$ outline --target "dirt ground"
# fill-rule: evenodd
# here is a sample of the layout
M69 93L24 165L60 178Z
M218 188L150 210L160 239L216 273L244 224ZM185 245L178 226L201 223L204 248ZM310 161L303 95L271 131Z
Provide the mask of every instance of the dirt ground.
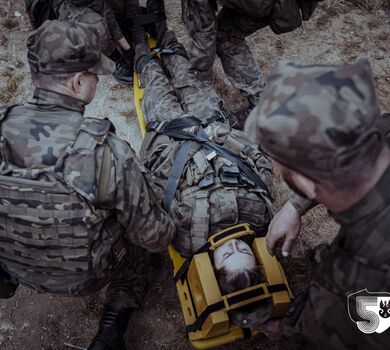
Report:
M384 2L379 0L357 0L359 7L342 0L326 0L320 5L312 19L294 32L277 36L266 28L251 36L248 40L260 64L265 77L277 60L285 59L308 63L328 63L351 62L368 57L375 75L382 111L390 111L390 16L389 6L380 8L376 5ZM0 301L0 348L4 350L39 349L83 349L87 347L96 330L104 298L102 293L85 298L71 298L37 294L25 288L20 288L12 299ZM190 349L185 334L182 316L171 274L171 266L167 254L153 256L149 277L149 286L144 308L133 313L126 338L129 349L139 350L160 349ZM0 102L4 104L22 103L33 92L26 57L25 40L31 30L24 12L24 2L20 0L11 1L0 0ZM138 150L141 142L133 105L131 88L117 83L112 77L102 78L95 100L87 109L86 116L108 117L113 121L120 136L130 142L134 149ZM291 257L282 260L295 295L299 295L309 280L311 267L306 252L308 247L321 240L331 241L337 231L337 225L329 218L325 209L320 207L305 216L301 235L292 252ZM239 106L243 101L224 77L219 61L216 63L214 85L224 98L228 107ZM179 38L186 44L186 32L181 22L179 1L165 0L170 28L176 31ZM220 349L289 349L286 343L270 344L263 336L226 346ZM280 206L286 198L287 190L276 174L275 178L276 196L276 207Z

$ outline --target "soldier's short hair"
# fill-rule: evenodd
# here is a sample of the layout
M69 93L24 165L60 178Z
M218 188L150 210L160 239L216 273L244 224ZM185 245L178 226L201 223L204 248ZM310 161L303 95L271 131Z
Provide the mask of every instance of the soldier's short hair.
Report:
M374 164L385 143L384 133L379 124L380 111L373 78L368 62L364 60L355 64L335 65L301 65L285 62L278 63L270 75L269 81L256 108L252 112L246 124L246 130L252 140L260 145L276 160L287 167L314 178L328 179L337 178L349 185L353 183L345 176L355 172L354 181L360 181L359 176L366 176L360 171L356 170L363 166L369 168Z
M67 73L47 74L39 72L31 72L32 79L33 81L35 86L42 88L49 88L53 86L54 85L60 84L64 84L72 78L73 78L76 73Z

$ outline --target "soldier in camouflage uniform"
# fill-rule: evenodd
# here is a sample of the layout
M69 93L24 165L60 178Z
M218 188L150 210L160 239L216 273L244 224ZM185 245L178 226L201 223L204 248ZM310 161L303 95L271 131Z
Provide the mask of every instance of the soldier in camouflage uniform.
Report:
M46 19L56 19L78 23L82 23L92 27L99 33L100 43L103 53L112 59L117 64L113 76L119 81L126 84L132 84L133 80L133 61L134 51L130 46L132 40L131 37L132 15L129 10L134 4L138 4L138 0L132 0L110 1L109 3L105 0L25 0L25 7L31 23L34 29L38 28Z
M366 289L370 292L390 292L390 238L389 234L390 216L390 151L386 137L390 125L389 118L381 118L373 78L367 60L356 64L335 66L327 65L316 65L302 66L289 63L279 63L271 74L267 87L264 91L259 105L254 109L247 122L246 129L251 139L261 145L276 161L286 182L294 189L312 201L324 204L328 208L331 215L341 226L339 233L328 249L317 250L316 259L319 263L315 277L304 294L291 305L286 317L282 320L280 329L284 335L298 341L300 349L348 350L353 349L386 349L390 341L390 332L366 334L359 330L349 316L348 310L356 310L356 300L346 300L349 295ZM272 337L278 332L278 321L263 326ZM372 326L375 319L360 318L364 327ZM268 235L274 235L271 227Z
M163 205L171 214L176 224L175 247L183 256L190 256L206 243L209 236L225 228L241 222L251 223L258 234L264 234L271 217L272 208L270 192L271 187L272 171L270 160L249 143L241 131L231 129L225 117L221 112L222 102L220 98L208 83L200 81L196 75L189 70L189 63L183 46L177 42L175 35L168 30L163 37L162 46L166 53L162 53L160 62L154 58L141 35L137 35L141 40L136 47L136 69L140 74L141 81L144 88L143 113L149 126L140 151L140 156L144 163L150 170L157 186L164 195ZM211 153L195 142L191 144L182 169L178 174L173 175L182 156L182 152L189 144L179 138L171 137L165 134L163 129L172 126L176 122L186 122L194 117L203 122L203 127L196 126L183 129L193 135L194 129L206 136L216 145L220 145L234 154L236 158L230 159ZM248 165L261 180L263 186L253 182L236 165L241 161ZM173 188L171 201L167 200L171 180L177 178L177 187Z
M114 127L107 119L83 118L85 107L94 97L99 74L110 74L113 70L113 62L101 54L97 34L87 27L60 21L46 21L41 27L31 34L27 41L28 57L35 89L33 97L27 104L1 108L0 176L0 242L1 291L2 297L11 297L19 283L39 291L76 296L93 293L108 284L107 299L99 329L90 349L125 349L123 338L131 310L140 306L145 294L145 265L147 261L146 250L158 252L166 249L174 234L174 227L170 218L160 205L160 198L149 175L128 143L115 136Z
M224 70L231 83L240 91L242 95L248 97L249 103L242 111L236 111L238 121L237 128L241 128L249 112L257 102L260 94L263 90L265 85L259 66L248 45L245 38L259 30L269 25L276 34L292 31L301 25L302 19L307 21L313 12L317 2L311 0L307 1L273 0L253 0L249 1L233 0L224 0L218 1L222 8L217 15L217 1L213 0L182 0L182 16L186 27L192 39L190 46L190 54L191 58L190 69L195 70L202 79L210 80L212 75L212 69L216 55L220 58Z

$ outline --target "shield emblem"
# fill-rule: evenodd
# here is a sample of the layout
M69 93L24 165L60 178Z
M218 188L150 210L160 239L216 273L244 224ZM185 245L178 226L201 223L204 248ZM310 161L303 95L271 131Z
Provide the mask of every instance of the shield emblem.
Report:
M386 292L369 292L366 288L348 296L347 305L350 319L356 324L359 330L367 334L375 333L382 333L390 327L390 293Z

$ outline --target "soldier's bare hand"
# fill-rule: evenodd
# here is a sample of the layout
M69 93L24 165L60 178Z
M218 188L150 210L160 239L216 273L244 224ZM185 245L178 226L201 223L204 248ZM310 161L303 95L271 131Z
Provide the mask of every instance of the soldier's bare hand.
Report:
M268 231L266 238L267 248L272 257L275 253L275 245L280 239L284 240L282 248L282 256L288 256L292 246L299 233L301 229L302 224L301 217L296 209L290 201L287 201L282 207L276 214L272 220L269 226Z

